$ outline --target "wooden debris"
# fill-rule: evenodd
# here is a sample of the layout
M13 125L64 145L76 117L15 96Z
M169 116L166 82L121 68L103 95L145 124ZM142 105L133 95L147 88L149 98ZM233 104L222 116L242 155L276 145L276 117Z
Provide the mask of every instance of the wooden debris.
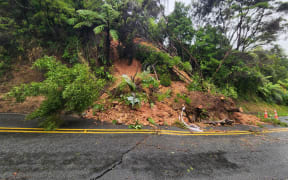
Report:
M172 68L173 72L179 76L184 82L188 84L192 83L192 80L189 75L185 72L181 70L179 70L176 66L172 66L174 67Z
M208 124L216 126L223 125L221 126L228 125L234 125L232 124L236 122L234 120L224 119L225 120L215 121L201 121L205 124Z

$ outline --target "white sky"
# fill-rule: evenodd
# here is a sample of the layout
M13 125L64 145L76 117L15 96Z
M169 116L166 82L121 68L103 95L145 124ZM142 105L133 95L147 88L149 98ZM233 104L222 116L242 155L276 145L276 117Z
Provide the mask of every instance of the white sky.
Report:
M192 0L162 0L162 1L166 8L166 14L168 14L172 12L174 8L175 1L180 2L182 2L188 5L191 1ZM288 32L287 32L285 33L284 33L280 36L278 41L277 43L281 45L281 46L286 52L287 55L288 53ZM282 0L282 2L288 2L288 0ZM286 20L288 20L288 15L285 16Z

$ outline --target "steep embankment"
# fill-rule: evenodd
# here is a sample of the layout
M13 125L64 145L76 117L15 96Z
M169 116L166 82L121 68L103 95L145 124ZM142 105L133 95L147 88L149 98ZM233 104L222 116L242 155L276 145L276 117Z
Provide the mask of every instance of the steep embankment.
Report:
M111 85L94 105L94 106L87 110L86 117L107 122L116 122L120 124L135 124L136 120L139 124L149 125L148 119L152 118L155 123L161 125L171 125L179 121L179 115L184 104L186 108L184 121L189 122L195 122L202 126L204 120L217 120L232 119L237 123L255 125L260 121L257 117L236 112L238 109L232 99L223 97L221 94L216 95L204 92L190 91L186 87L191 79L183 70L179 74L173 70L176 76L181 76L182 81L172 81L171 86L165 87L160 85L157 88L149 86L144 88L143 81L139 75L141 74L141 63L135 58L129 65L129 61L125 59L119 59L117 49L118 42L111 43L112 50L111 55L113 58L113 75L115 79ZM42 74L31 69L31 65L14 65L11 78L7 78L1 82L0 89L1 96L14 86L35 81L39 81L43 80ZM29 113L36 109L44 99L43 97L29 97L24 103L17 103L11 100L0 99L0 112L12 112ZM138 94L145 95L145 99L137 107L133 107L125 102L125 98L121 97L125 94ZM119 94L119 87L123 81L122 75L125 75L135 80L136 89L132 92L127 87ZM142 45L154 46L151 43L141 41ZM157 80L155 73L147 75Z
M25 102L21 103L16 103L14 99L10 100L3 97L5 93L9 92L10 89L15 86L18 86L24 83L37 82L41 81L44 79L42 74L32 69L31 68L31 64L27 64L23 65L19 64L15 64L12 68L12 71L7 74L6 77L2 78L0 85L0 112L6 112L25 113L29 113L33 111L39 107L41 103L44 99L45 98L40 96L36 97L28 97Z
M156 124L163 125L171 125L179 121L179 115L184 104L186 107L186 117L183 119L188 122L194 122L202 124L203 120L219 120L230 119L235 120L236 123L255 125L260 121L257 117L237 112L239 110L231 98L223 98L221 94L215 95L208 93L193 91L188 91L186 87L191 79L185 72L181 71L181 74L174 71L175 75L180 76L181 81L173 81L170 87L159 86L158 88L148 87L142 87L143 80L139 75L141 72L141 63L134 58L130 65L127 60L118 58L116 47L118 43L114 42L112 45L114 57L114 70L113 74L115 78L115 82L109 87L107 92L103 94L97 102L95 102L95 106L89 109L86 113L86 117L108 122L116 122L119 124L134 124L137 122L144 125L148 125L149 123L148 119L152 119ZM147 100L141 101L140 105L135 108L133 108L126 103L122 96L129 93L132 94L142 93L146 96ZM122 75L127 75L128 77L135 78L136 91L131 92L128 87L124 92L119 93L119 86L123 80ZM135 42L145 46L156 48L150 43L137 39ZM156 75L153 73L148 75L156 79Z

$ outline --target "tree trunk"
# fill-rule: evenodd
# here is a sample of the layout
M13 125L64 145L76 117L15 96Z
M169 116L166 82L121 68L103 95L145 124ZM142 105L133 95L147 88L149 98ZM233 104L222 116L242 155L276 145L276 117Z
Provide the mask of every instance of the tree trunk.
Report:
M107 28L106 33L106 57L107 65L110 66L111 66L110 55L110 43L111 45L110 39L110 35L109 30L110 32L109 28Z

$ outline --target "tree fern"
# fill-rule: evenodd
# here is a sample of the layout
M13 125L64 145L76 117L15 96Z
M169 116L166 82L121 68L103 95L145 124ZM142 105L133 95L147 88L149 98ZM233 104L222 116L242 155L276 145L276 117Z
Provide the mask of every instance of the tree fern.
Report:
M108 32L110 32L110 35L114 41L118 40L118 34L116 30L112 29Z
M102 33L105 27L105 25L103 24L101 25L100 25L94 28L93 30L96 35L101 33L101 31Z

